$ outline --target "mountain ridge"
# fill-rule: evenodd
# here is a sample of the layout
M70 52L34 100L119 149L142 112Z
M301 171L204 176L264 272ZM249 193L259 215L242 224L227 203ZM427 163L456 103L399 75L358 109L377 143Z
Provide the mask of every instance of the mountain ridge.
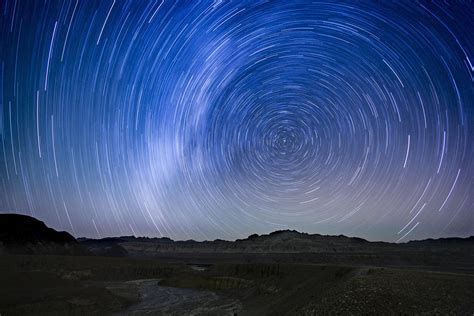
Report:
M72 235L64 231L57 231L49 227L43 222L31 216L19 214L10 213L8 214L0 214L0 253L15 254L87 254L88 252Z
M238 239L234 241L217 240L211 241L175 241L167 237L138 237L132 236L110 237L100 239L76 238L65 232L57 232L38 220L23 215L0 215L0 253L13 254L56 254L114 257L154 258L162 262L178 262L188 264L230 263L299 264L328 264L361 266L412 267L436 270L453 270L474 274L474 237L429 239L404 243L374 242L357 237L337 236L303 233L293 230L282 230L260 235L253 234L244 239ZM11 224L13 216L15 224Z
M378 241L370 241L360 237L355 237L347 236L342 234L338 235L324 235L316 233L313 234L302 232L295 230L279 230L264 234L252 234L245 238L240 238L233 240L213 239L215 240L205 240L199 241L191 239L185 240L175 240L168 237L158 237L136 236L130 235L116 236L112 236L100 238L79 237L76 239L80 242L91 241L116 241L129 242L133 241L148 242L158 241L165 242L176 242L180 243L189 242L199 243L220 242L231 243L251 240L261 238L267 238L289 233L293 233L298 236L312 238L316 237L325 238L344 238L362 243L381 244L389 244L400 245L414 243L432 242L469 241L474 241L474 236L462 237L449 237L431 238L416 240L410 240L406 242L396 243L398 242Z

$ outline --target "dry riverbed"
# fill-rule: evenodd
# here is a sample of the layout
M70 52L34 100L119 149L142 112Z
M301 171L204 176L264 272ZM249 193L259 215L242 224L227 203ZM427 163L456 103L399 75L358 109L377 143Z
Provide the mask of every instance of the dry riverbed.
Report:
M125 310L114 315L124 315L235 315L240 311L241 305L239 301L235 299L225 298L210 291L176 288L159 285L160 279L146 279L144 280L136 280L111 284L107 286L108 290L117 295L124 295L128 297L138 294L139 298L139 302L130 306Z

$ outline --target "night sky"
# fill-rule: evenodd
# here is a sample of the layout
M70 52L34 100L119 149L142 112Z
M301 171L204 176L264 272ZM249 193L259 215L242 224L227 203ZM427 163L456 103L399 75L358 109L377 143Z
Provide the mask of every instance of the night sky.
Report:
M295 229L309 233L340 234L387 241L474 235L474 5L469 2L346 2L340 1L292 2L205 2L143 1L133 0L73 1L0 0L0 212L32 215L57 230L66 230L76 236L100 237L121 235L168 236L174 239L233 239L283 229Z

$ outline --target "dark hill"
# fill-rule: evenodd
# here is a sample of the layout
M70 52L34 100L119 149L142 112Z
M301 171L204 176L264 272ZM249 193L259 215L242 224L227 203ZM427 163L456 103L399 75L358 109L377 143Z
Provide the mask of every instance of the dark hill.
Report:
M0 252L12 253L39 254L84 254L88 252L81 246L72 235L64 231L60 232L48 227L41 221L29 216L17 214L0 214L0 245L4 245L0 248Z
M48 227L41 221L29 216L17 214L0 214L0 241L7 245L13 244L20 245L28 243L52 242L64 244L65 243L71 243L76 242L75 238L66 232L60 232Z

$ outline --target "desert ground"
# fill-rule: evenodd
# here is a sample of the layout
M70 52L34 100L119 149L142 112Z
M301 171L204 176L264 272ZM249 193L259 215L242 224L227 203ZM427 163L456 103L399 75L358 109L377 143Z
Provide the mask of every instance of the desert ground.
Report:
M0 314L5 315L329 315L472 315L474 311L474 275L467 273L437 272L395 268L308 264L239 264L191 265L182 263L164 264L158 259L36 255L6 255L0 257Z

